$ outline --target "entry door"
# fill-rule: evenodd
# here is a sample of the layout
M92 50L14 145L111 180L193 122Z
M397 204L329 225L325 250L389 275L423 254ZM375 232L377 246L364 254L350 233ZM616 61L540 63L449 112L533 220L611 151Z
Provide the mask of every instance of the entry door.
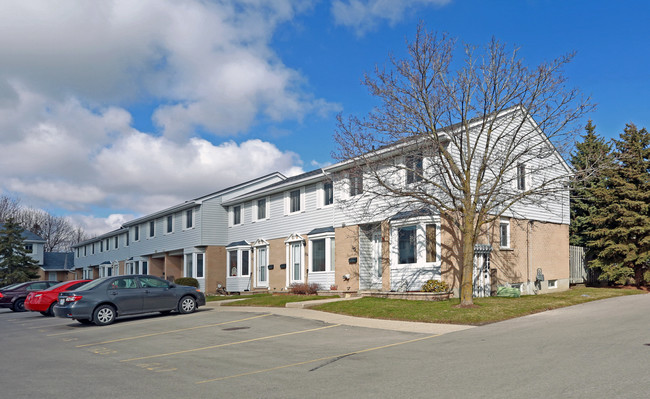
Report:
M257 248L257 258L256 256L257 264L257 287L268 287L269 285L268 281L267 256L267 247Z
M290 283L299 282L303 282L302 273L303 266L302 263L302 243L292 243L290 249L291 253L290 276Z
M491 290L490 273L489 254L483 253L475 254L474 259L473 282L474 297L485 297L490 296Z
M372 274L371 281L372 289L382 289L382 277L383 273L382 260L382 251L381 230L375 229L372 233L372 237L371 241L372 245Z

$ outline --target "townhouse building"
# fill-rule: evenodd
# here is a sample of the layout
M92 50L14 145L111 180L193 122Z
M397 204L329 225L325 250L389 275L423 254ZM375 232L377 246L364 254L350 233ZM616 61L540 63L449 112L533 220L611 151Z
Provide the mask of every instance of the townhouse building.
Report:
M343 162L291 177L273 173L175 206L125 223L121 228L74 246L75 264L81 273L78 277L95 278L109 275L137 273L158 275L165 278L196 277L205 293L213 292L221 285L231 292L254 291L282 292L295 283L316 283L322 288L349 291L417 291L429 279L445 280L458 295L460 279L461 240L451 218L432 209L409 205L400 208L376 206L382 199L365 193L364 174L355 172L350 162ZM569 198L567 189L535 202L523 202L512 207L482 231L474 255L474 283L476 296L488 295L498 285L516 285L529 294L569 288ZM540 130L538 139L545 144L552 159L544 173L560 176L569 173L569 168ZM526 172L532 165L518 164L513 167L514 181L521 190L541 177ZM521 121L535 131L534 122L521 115ZM419 164L430 162L425 154ZM405 158L397 161L404 163L413 162ZM384 151L391 157L391 147Z

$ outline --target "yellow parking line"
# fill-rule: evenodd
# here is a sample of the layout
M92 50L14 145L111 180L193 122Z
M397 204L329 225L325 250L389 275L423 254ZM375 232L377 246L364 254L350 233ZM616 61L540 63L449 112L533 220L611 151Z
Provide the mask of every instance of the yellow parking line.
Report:
M387 348L406 344L433 338L441 335L442 334L437 334L401 342L366 349L347 353L324 357L316 359L279 366L255 371L222 377L195 382L198 384L203 384L203 383L219 381L262 373L312 363L322 361L368 352Z
M235 345L258 341L281 337L309 332L317 331L334 327L341 326L339 324L310 329L291 332L285 333L269 336L257 338L234 342L198 348L174 352L154 355L146 356L135 358L121 360L121 362L127 362L146 359L168 356L193 352Z
M272 314L270 312L269 314L265 314L246 318L242 319L224 322L206 325L185 328L154 333L147 334L131 337L117 339L88 344L78 345L75 347L79 348L91 346L100 345L124 341L138 339L167 334L179 332L199 329L212 327L240 322L254 319L269 316Z

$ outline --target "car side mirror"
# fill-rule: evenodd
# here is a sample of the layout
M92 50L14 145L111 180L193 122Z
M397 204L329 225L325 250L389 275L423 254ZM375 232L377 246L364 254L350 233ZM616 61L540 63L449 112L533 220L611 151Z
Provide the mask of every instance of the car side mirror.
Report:
M176 286L174 283L170 283L169 288L175 288Z

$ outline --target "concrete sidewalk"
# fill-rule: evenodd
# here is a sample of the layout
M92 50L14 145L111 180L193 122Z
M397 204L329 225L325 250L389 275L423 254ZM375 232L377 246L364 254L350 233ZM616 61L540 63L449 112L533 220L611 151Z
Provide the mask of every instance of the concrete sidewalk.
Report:
M222 303L226 303L239 301L239 299L233 300L207 302L206 307L211 307L218 311L229 312L243 312L270 313L282 316L307 319L316 320L332 324L340 324L358 327L362 327L398 331L440 335L472 328L476 326L416 322L363 318L318 311L309 309L309 305L314 306L318 304L341 300L352 300L356 298L337 298L335 299L328 299L294 303L288 303L286 308L271 307L227 306L221 306ZM300 307L298 304L304 304Z

